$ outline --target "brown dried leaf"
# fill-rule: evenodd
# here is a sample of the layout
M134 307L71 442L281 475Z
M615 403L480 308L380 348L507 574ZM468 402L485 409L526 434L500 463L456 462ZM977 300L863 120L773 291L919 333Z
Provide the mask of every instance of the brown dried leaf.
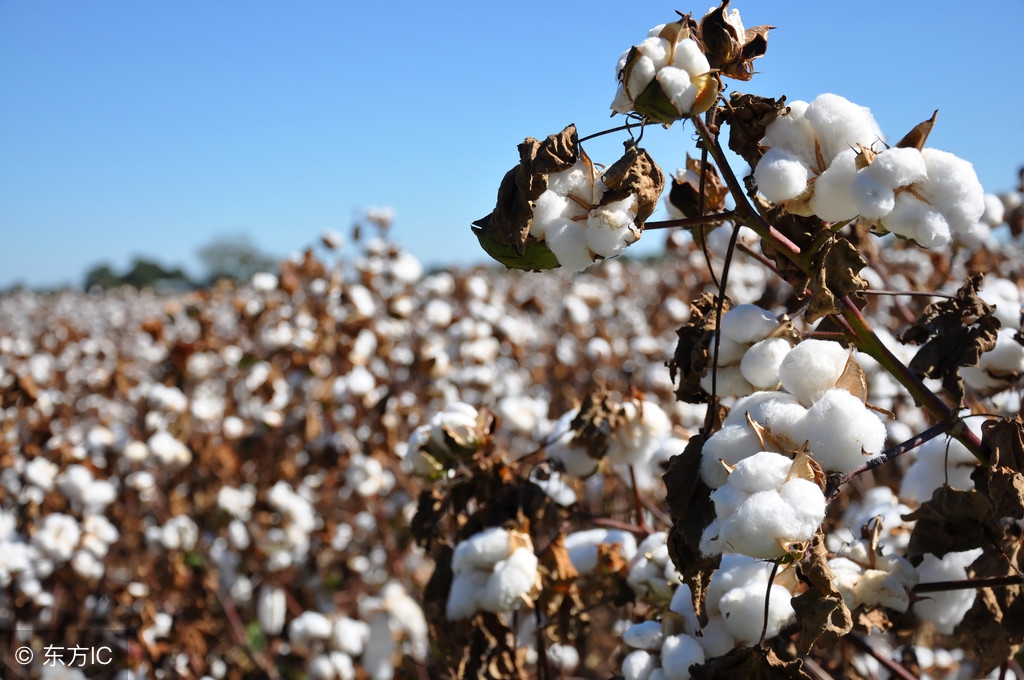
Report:
M631 139L624 142L625 150L623 156L609 167L602 175L602 180L607 187L601 199L601 206L627 198L630 194L635 194L637 198L638 213L634 221L637 227L641 227L655 210L665 185L664 175L647 151L636 146L636 142Z
M711 345L717 326L716 312L717 299L712 293L704 293L698 300L692 303L689 322L677 330L678 341L673 358L668 363L671 378L674 383L678 375L680 381L676 391L676 396L678 400L690 403L706 403L709 396L700 385L701 379L710 368L712 356ZM723 315L732 307L727 299L723 306Z
M791 600L801 632L798 647L802 654L808 653L812 648L823 649L834 644L852 630L853 624L851 614L840 593L833 583L834 575L829 566L824 534L819 529L803 559L796 566L799 576L809 586L805 592Z
M744 159L751 168L755 168L765 150L760 144L766 128L780 113L785 107L785 96L777 100L759 96L733 92L727 105L719 109L718 114L719 119L727 123L730 128L728 145L730 149Z
M528 676L525 669L526 649L517 650L513 633L496 614L481 611L472 620L472 630L469 643L465 648L459 663L457 678L482 680L517 679L527 680Z
M994 508L991 498L977 491L959 491L946 486L937 488L930 500L925 502L915 511L901 517L906 521L916 521L909 543L907 557L914 564L919 563L924 554L929 553L941 557L950 552L966 551L985 545L986 538L1000 534L994 523Z
M1020 414L1013 419L988 420L982 425L983 437L982 442L984 447L988 449L990 462L993 467L1002 466L1017 472L1024 472L1024 422Z
M721 561L720 556L704 557L699 549L701 537L705 529L715 518L714 506L710 498L711 490L702 480L700 474L701 451L704 437L699 434L692 437L682 453L671 458L668 469L663 477L667 492L667 500L673 524L669 532L668 544L670 555L684 582L690 587L695 611L703 625L707 620L704 601L711 577Z
M849 356L843 371L837 380L835 386L837 388L846 390L863 402L867 404L868 390L866 375L863 369L855 359L852 352Z
M712 659L704 664L691 666L690 671L693 680L735 680L741 678L745 680L813 680L811 676L803 670L801 660L785 661L779 658L772 649L762 649L758 647L736 647L726 655Z
M981 354L992 349L996 343L1000 322L994 315L994 308L983 301L978 295L983 277L977 275L969 278L953 298L941 300L928 305L916 323L897 339L904 343L913 342L922 345L910 363L909 368L920 376L941 379L944 386L959 404L964 396L964 385L958 370L960 366L977 366Z
M938 110L935 110L931 118L918 124L894 146L897 148L916 148L919 150L923 150L928 137L936 121Z
M704 16L700 23L699 34L705 53L712 68L717 69L724 75L740 80L749 81L753 74L752 60L766 54L768 33L772 26L763 25L750 29L743 29L742 23L727 12L729 0L725 0L721 5Z
M843 237L825 242L818 252L813 265L809 283L811 297L806 314L807 320L812 323L827 315L841 312L842 307L841 299L848 295L868 288L868 282L859 275L860 270L868 264L858 250Z
M871 609L865 610L859 607L856 612L856 626L870 634L875 631L884 632L890 629L893 625L889 618L887 613L883 607L876 607Z
M576 433L572 440L572 445L584 447L590 457L599 460L604 457L610 443L610 435L621 418L621 408L611 400L610 395L604 387L599 386L585 395L578 411L570 425L571 429Z
M686 168L689 173L681 172L673 176L673 181L668 194L668 201L685 216L692 217L700 215L700 180L702 165L700 159L692 158L687 153ZM704 214L713 214L725 209L728 190L713 163L708 161L704 168ZM693 173L694 177L688 174Z

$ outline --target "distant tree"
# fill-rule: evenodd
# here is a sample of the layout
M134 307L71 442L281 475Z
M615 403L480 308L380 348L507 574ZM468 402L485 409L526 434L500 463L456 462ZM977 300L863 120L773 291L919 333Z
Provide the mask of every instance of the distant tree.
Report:
M90 270L85 276L84 289L88 290L95 286L107 289L125 285L129 285L139 289L147 288L166 289L182 289L192 287L192 283L187 274L180 268L169 269L154 261L141 257L136 257L125 274L119 275L107 264L98 265Z
M105 263L94 267L88 271L85 277L83 289L87 291L97 286L103 289L107 289L121 285L122 281L120 276L116 274L108 264Z
M205 270L205 282L211 284L220 279L246 280L259 271L275 271L278 266L278 259L258 249L247 235L231 236L219 237L198 250L197 255Z

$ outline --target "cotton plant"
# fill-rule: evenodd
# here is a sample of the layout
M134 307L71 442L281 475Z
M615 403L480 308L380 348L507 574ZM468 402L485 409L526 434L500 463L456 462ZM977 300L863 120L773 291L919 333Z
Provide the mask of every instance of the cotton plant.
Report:
M493 527L471 536L457 545L451 561L453 578L446 605L446 616L450 622L471 617L477 610L496 613L513 611L526 601L530 592L534 590L538 577L537 569L538 561L528 534L499 527Z

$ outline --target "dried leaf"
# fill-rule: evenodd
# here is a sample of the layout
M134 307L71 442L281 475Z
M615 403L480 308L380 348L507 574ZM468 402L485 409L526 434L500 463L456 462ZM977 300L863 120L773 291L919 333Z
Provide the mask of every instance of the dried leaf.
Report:
M716 312L718 299L710 293L705 293L696 301L692 303L689 322L677 330L678 341L673 358L668 363L671 378L673 382L679 377L679 385L676 389L676 396L678 400L690 403L706 403L709 396L700 385L701 379L710 368L712 356L711 345L717 326ZM723 315L732 307L726 299L723 306Z
M882 632L888 631L893 625L889 618L887 613L883 607L876 607L871 609L865 610L859 607L856 612L856 624L859 629L863 629L869 634L875 631Z
M457 678L482 680L517 679L527 680L528 676L525 669L526 650L517 650L513 633L496 614L483 612L478 614L471 620L473 625L469 643L464 649L462 658L459 663Z
M808 584L808 590L791 600L801 632L798 648L802 654L808 653L812 648L823 649L834 644L852 630L853 624L851 614L838 590L833 583L834 575L829 566L824 535L819 528L805 556L796 566L800 579Z
M557 268L559 263L555 255L544 242L528 235L524 244L522 253L517 252L516 247L502 242L491 224L491 214L473 223L472 230L477 237L482 248L491 258L509 268L527 271L542 271Z
M919 150L923 150L928 137L936 121L938 110L935 110L931 118L918 124L894 146L897 148L915 148Z
M837 388L846 390L866 404L869 390L868 389L866 375L863 369L855 359L852 351L849 356L843 371L837 380L835 386Z
M1024 422L1019 414L1013 419L987 420L982 427L983 435L982 444L989 452L989 459L992 466L1002 466L1017 472L1024 472Z
M841 299L848 295L868 288L868 282L858 274L867 264L860 252L843 237L825 242L818 252L813 265L809 283L811 297L806 314L807 320L812 323L827 315L842 312Z
M977 491L959 491L943 485L935 491L931 499L925 502L915 511L901 517L906 521L916 521L908 547L907 558L916 565L927 552L941 557L950 552L966 551L985 545L986 537L996 536L1000 533L994 523L994 508L991 498Z
M940 300L927 306L918 321L898 338L902 343L913 342L922 345L910 363L909 368L920 376L941 379L944 386L959 404L963 400L964 386L958 370L960 366L977 366L981 355L995 346L1000 323L994 315L994 308L983 301L978 295L982 282L982 276L973 276L966 281L953 298Z
M753 74L752 60L765 55L767 47L767 35L772 26L764 25L745 30L737 16L727 12L729 0L725 0L721 5L704 16L699 25L699 37L704 47L704 51L712 68L719 70L722 74L739 80L749 81Z
M641 227L655 210L665 185L664 175L647 151L636 146L635 141L631 139L624 142L625 150L624 155L607 169L601 177L607 188L601 199L601 206L627 198L630 194L635 194L637 198L638 213L634 221L637 227Z
M702 165L700 159L692 158L687 153L686 164L686 172L680 172L673 176L673 181L668 194L668 201L685 216L691 217L700 215L700 179L702 171ZM725 209L728 190L713 163L709 161L703 166L704 174L704 214L713 214Z
M712 659L704 664L691 666L690 671L693 680L735 680L739 678L746 680L813 680L811 676L804 671L800 660L784 661L777 656L774 650L739 646L735 648L726 655Z
M701 537L705 529L715 518L714 506L710 498L711 490L702 480L700 474L701 451L704 437L699 434L690 439L684 451L670 459L668 469L663 477L667 492L667 500L673 524L669 532L668 544L670 555L684 582L690 587L695 611L703 624L707 621L704 600L711 577L721 561L720 556L704 557L699 549Z

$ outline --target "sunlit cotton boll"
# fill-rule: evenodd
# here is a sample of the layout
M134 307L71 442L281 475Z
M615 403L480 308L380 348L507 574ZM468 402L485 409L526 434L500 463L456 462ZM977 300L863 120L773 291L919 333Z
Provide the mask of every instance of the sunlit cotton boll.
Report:
M782 387L798 398L803 405L810 406L827 391L833 388L845 369L851 352L838 343L826 340L808 339L799 343L784 358L780 367L780 375Z
M771 389L777 387L780 381L780 370L783 361L792 347L786 338L765 338L752 345L744 355L740 364L740 370L744 378L753 386L760 389Z
M884 423L857 397L842 389L831 389L824 393L809 409L798 432L808 443L808 447L814 458L826 471L847 473L857 469L872 457L881 453L887 434Z
M605 459L611 464L638 465L650 458L660 445L661 441L671 432L671 422L660 406L650 401L630 402L623 404L624 422L612 431Z
M597 568L599 555L598 546L618 546L621 557L627 561L633 559L637 552L637 545L636 540L632 533L613 529L597 528L570 533L565 537L564 544L569 555L570 561L580 574L593 574Z
M538 560L531 548L519 547L509 557L496 563L480 597L480 609L497 613L511 611L516 608L522 597L532 589L537 579L537 568Z
M931 622L939 633L948 635L953 633L954 629L974 603L976 592L973 588L939 592L935 592L919 597L913 606L913 613L920 618ZM967 576L966 568L976 560L983 552L982 547L968 551L948 553L940 559L931 554L925 554L917 569L921 583L964 580Z
M560 265L568 271L572 272L581 271L593 263L593 258L587 244L586 228L579 223L562 219L548 226L545 241L549 248L555 255Z
M770 589L766 588L766 582L753 581L739 586L724 593L718 603L718 608L730 633L742 644L755 644L760 638L765 619L764 615L766 592L770 597L766 637L772 637L778 634L784 625L794 614L791 602L792 594L784 587L774 583Z
M705 663L705 653L699 641L690 635L682 634L665 637L660 651L661 667L667 680L688 680L691 676L689 670L692 665Z

